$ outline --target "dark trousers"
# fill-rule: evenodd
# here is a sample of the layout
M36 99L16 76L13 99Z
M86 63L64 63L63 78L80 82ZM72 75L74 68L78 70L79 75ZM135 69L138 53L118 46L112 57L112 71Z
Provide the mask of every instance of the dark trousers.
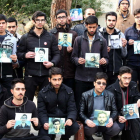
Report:
M75 79L71 78L66 78L68 79L63 78L63 83L69 87L72 88L73 92L74 91L75 83Z
M139 88L138 86L140 92L140 66L136 66L128 65L128 67L129 67L133 70L132 77L132 81L135 81L137 84L137 80L139 83Z
M79 104L81 99L82 93L91 89L94 87L93 84L93 82L85 82L77 80L75 80L75 93L74 91L75 95L75 99L77 108L79 111Z
M107 87L108 86L114 83L115 83L115 82L118 78L119 73L112 74L114 73L111 71L109 72L107 72L108 79L107 83Z
M13 69L13 78L23 78L23 67L21 67L19 68Z
M26 90L25 94L28 98L29 100L33 101L34 95L37 88L37 86L39 86L39 90L41 90L44 86L48 85L49 81L48 82L48 77L44 76L38 77L40 76L33 76L31 77L25 76L24 80L25 78L25 84Z
M86 124L84 127L85 137L86 135L87 140L92 140L92 135L96 133L97 132L102 132L104 139L105 140L110 140L110 138L116 135L120 132L120 128L118 124L115 122L114 123L112 127L108 128L104 126L97 126L90 128L92 127L88 127Z
M69 139L71 136L76 134L79 129L79 126L77 122L75 122L71 125L73 126L65 126L65 135L62 135L61 138L64 139ZM51 139L55 136L53 135L48 134L48 130L45 130L42 126L41 129L39 131L39 136L46 135L50 137Z

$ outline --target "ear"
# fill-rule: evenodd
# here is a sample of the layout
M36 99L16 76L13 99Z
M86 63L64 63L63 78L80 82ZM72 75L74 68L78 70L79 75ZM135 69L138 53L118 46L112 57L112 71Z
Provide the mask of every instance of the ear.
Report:
M94 88L95 86L95 82L93 82Z
M50 77L48 77L49 83L51 81Z
M11 89L11 93L13 94L13 89Z
M118 79L120 80L120 75L118 75Z
M35 22L36 21L32 20L33 24L35 24Z

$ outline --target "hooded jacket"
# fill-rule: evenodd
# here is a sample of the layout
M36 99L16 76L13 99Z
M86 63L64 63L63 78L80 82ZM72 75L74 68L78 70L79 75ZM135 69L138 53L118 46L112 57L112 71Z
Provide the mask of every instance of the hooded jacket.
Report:
M24 97L23 104L20 106L16 106L13 104L12 103L13 97L11 97L6 100L5 100L4 104L1 108L0 117L0 134L3 135L5 135L3 136L8 138L17 137L24 137L29 135L30 129L19 129L21 130L12 128L11 129L7 129L6 125L9 120L15 120L15 113L32 113L31 119L32 118L37 118L37 112L35 104L26 97ZM39 124L37 127L32 123L34 128L34 129L39 130L40 126Z
M49 48L48 60L54 64L55 67L58 63L60 59L60 51L58 49L58 44L54 35L50 33L44 28L42 33L39 38L34 31L34 26L33 24L29 24L28 30L29 32L21 37L21 38L17 52L18 59L24 61L25 61L25 76L31 75L32 76L48 76L48 73L49 69L48 69L44 66L42 62L35 62L35 59L33 58L26 59L25 56L27 52L32 51L30 52L35 52L35 47L40 48Z
M123 47L120 48L122 49L111 49L109 53L108 51L109 57L109 63L107 67L107 71L112 72L114 73L112 74L118 73L120 68L123 64L123 60L122 59L126 57L127 53L127 46ZM107 41L107 45L109 45L108 41L108 37L109 35L106 30L106 28L100 28L99 31L106 40ZM119 30L115 28L114 31L115 32L111 35L119 35L121 39L122 38L125 38L124 34Z

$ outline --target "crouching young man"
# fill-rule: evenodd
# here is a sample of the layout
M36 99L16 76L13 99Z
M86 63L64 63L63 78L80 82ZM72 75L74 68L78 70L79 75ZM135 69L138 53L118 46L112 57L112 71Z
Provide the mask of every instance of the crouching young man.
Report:
M31 118L29 121L29 122L31 121L33 126L35 130L39 130L40 126L39 121L37 117L37 112L35 104L31 101L29 101L27 97L23 95L25 95L25 85L24 80L20 79L14 79L12 82L11 89L11 93L14 95L5 101L3 106L1 107L0 118L0 135L4 135L2 139L0 140L13 140L17 139L24 140L24 139L29 140L33 139L36 140L50 140L50 138L46 136L41 137L32 135L30 133L30 128L28 127L27 129L27 125L25 121L27 120L27 113L31 113ZM16 129L15 125L17 120L15 120L16 114L17 113L21 113L21 115L24 114L21 119L19 116L19 120L23 119L22 120L20 125L21 125L20 129Z
M118 125L115 121L117 117L117 110L115 102L114 95L110 92L106 90L105 89L107 82L107 76L106 74L102 72L98 72L95 77L94 84L95 88L83 93L82 96L80 104L80 117L82 121L84 124L85 138L86 136L87 140L93 140L92 135L98 131L103 133L104 140L108 140L112 137L116 135L120 132L120 129ZM110 111L110 115L109 122L105 125L107 126L96 126L94 122L93 123L94 117L95 119L94 112L95 110L99 110ZM96 120L101 122L101 119L98 119L98 116ZM105 120L107 120L106 118ZM104 122L104 119L103 120Z

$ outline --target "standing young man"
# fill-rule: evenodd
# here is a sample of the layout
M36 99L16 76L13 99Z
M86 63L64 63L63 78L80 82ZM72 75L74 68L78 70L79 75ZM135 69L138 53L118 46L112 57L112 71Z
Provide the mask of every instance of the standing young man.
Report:
M58 63L60 59L60 53L58 49L57 42L55 36L48 32L47 31L45 28L46 18L46 14L40 11L38 11L34 13L32 17L32 22L33 24L29 27L29 31L27 34L23 35L20 41L20 42L17 53L18 59L21 60L25 61L25 77L26 93L25 93L29 100L33 100L34 95L37 87L38 85L40 90L46 85L49 83L48 80L48 72L50 68L58 64ZM49 61L39 62L35 62L35 47L40 48L48 48L49 50L49 52L48 57Z

